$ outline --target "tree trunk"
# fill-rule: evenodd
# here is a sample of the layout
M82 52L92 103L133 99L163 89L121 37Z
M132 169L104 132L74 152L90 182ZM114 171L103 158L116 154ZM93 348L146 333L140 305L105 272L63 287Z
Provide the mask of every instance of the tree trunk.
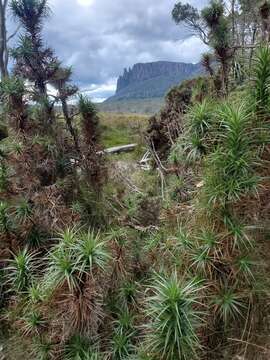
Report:
M7 0L0 0L0 66L1 78L8 76L8 57L7 40L6 19Z
M251 76L252 61L254 52L254 48L251 48L249 59L249 79ZM256 24L253 28L252 38L252 42L251 45L254 45L256 40L256 38L258 28Z
M78 138L77 133L72 124L72 120L70 116L69 115L68 106L66 100L67 99L62 98L61 101L62 106L63 114L65 118L68 129L70 133L73 138L76 150L80 155L80 150Z
M235 0L231 0L231 8L232 24L232 33L233 45L235 45L235 37L236 29L235 12Z

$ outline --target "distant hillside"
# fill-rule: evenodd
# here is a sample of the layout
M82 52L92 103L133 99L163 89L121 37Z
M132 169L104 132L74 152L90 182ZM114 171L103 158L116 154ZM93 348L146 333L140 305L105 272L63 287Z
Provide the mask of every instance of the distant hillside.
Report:
M124 69L124 74L118 78L116 94L104 102L109 103L134 99L143 99L162 98L168 91L171 87L177 85L184 80L194 77L201 73L202 69L200 64L183 63L163 61L157 61L159 62L145 63L139 63L134 65L132 69Z
M164 98L151 98L149 99L129 99L114 101L108 101L101 103L96 104L97 108L102 112L109 112L126 113L149 114L155 114L161 109L164 104Z

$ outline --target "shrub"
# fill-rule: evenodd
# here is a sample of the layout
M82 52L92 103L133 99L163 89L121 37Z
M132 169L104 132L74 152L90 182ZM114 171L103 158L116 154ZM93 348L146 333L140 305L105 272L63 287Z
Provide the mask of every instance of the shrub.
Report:
M165 360L170 360L179 359L184 360L196 357L196 353L199 348L199 340L196 334L196 330L202 323L201 319L202 315L197 309L200 305L198 301L198 297L200 289L200 285L195 281L190 281L185 283L181 283L178 278L175 272L170 277L156 274L153 285L149 288L154 294L147 299L146 317L150 320L148 327L149 334L148 341L148 351Z
M255 108L258 114L262 116L266 116L269 112L270 98L270 50L269 46L263 46L257 51L256 56L254 61L253 72L253 84L252 89L253 97L255 104Z
M244 102L239 105L231 105L227 104L223 106L219 114L221 121L221 127L219 135L219 140L220 144L216 150L207 158L206 171L204 178L204 187L206 196L209 204L220 204L224 206L227 203L238 201L245 194L256 191L259 179L255 172L256 166L258 165L256 148L254 148L254 138L256 138L256 130L251 130L251 117Z
M30 285L32 281L34 269L35 269L34 264L35 256L33 253L29 253L26 248L13 255L13 259L10 260L7 269L7 281L11 286L12 290L20 293L25 292Z

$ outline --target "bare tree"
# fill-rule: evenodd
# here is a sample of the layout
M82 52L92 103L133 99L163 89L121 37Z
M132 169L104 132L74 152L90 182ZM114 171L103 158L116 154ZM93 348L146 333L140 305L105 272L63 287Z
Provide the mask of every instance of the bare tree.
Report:
M6 18L6 14L8 2L8 0L0 0L0 64L1 78L6 77L8 74L8 67L7 69L8 63L8 58L7 39Z
M199 36L202 41L206 44L208 45L208 37L207 30L204 23L203 23L199 12L198 9L187 3L188 4L184 4L181 2L177 2L179 3L176 3L172 11L172 17L176 24L178 24L178 25L182 23L190 30L191 30L193 34Z
M10 35L8 35L6 23L6 18L9 0L0 0L0 70L2 80L3 78L8 76L8 65L9 59L8 44L12 38L16 35L19 29L19 27Z
M78 89L76 86L70 84L70 80L72 73L71 67L59 67L54 75L54 76L50 83L57 91L56 100L61 102L62 109L68 130L73 138L76 150L80 155L80 150L77 129L73 125L73 120L74 116L71 115L69 110L68 101L69 98L77 93Z

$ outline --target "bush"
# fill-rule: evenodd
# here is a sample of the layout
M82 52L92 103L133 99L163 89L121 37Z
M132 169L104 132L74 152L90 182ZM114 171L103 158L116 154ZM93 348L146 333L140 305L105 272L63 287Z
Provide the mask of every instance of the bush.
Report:
M190 359L192 357L196 357L196 353L199 348L199 340L195 332L202 323L201 319L202 315L197 309L199 305L198 298L200 290L200 285L195 281L190 281L182 284L178 279L177 274L174 273L170 276L156 274L150 289L153 293L147 300L146 316L150 321L147 327L149 332L148 343L147 347L150 352L165 360L173 360L177 359L182 360Z

